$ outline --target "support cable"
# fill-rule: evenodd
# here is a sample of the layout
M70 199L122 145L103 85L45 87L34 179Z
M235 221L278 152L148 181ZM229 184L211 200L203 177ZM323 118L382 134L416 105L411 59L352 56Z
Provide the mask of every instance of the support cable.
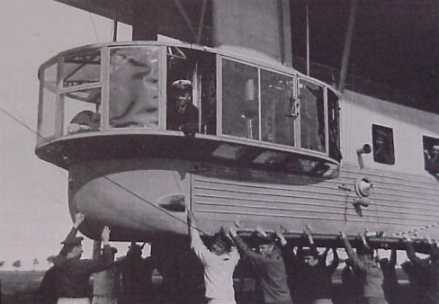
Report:
M146 203L156 209L184 224L188 225L186 221L181 219L162 208L153 204L135 192L131 190L125 186L114 180L104 175L103 178L124 191ZM17 123L35 135L42 139L47 139L39 133L24 122L17 118L12 114L8 111L0 106L0 111ZM203 234L207 234L206 232L197 227L197 230L201 231ZM92 171L94 170L87 167ZM151 226L147 224L147 226Z

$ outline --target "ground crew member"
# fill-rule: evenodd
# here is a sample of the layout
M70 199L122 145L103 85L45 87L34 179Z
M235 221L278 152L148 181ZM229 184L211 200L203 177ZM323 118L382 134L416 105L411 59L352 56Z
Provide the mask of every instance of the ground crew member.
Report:
M329 249L328 247L323 254L320 256L309 232L307 232L309 240L311 240L311 247L304 249L301 247L298 248L296 262L292 265L296 278L294 286L294 300L298 299L298 303L309 304L332 304L332 282L331 277L340 262L335 248L332 249L334 257L332 262L330 265L326 265L326 260ZM276 233L282 246L286 246L287 242L283 235L279 232ZM289 254L294 254L291 249Z
M253 252L238 235L234 228L230 228L230 235L234 241L241 253L247 257L254 272L258 286L259 297L264 304L291 304L292 302L290 293L287 282L287 276L284 261L280 250L275 244L275 240L263 235L258 238L258 252Z
M101 238L104 246L103 255L99 258L94 260L84 259L80 259L83 252L82 245L83 237L76 237L78 228L85 218L83 214L77 212L73 227L66 238L62 243L63 247L56 258L54 263L57 270L57 284L56 284L58 300L57 304L89 304L90 291L89 280L92 273L98 272L104 270L113 264L112 257L112 250L109 244L110 230L107 226L102 230Z
M431 244L430 251L430 260L421 259L416 256L414 248L412 243L410 239L406 237L405 241L407 256L412 263L415 267L419 267L426 276L428 281L426 285L425 291L424 302L421 304L439 304L439 249L436 244Z
M383 282L383 273L373 256L373 249L365 246L357 250L357 253L354 252L351 245L343 231L340 235L345 247L348 256L352 263L354 269L354 273L359 277L362 283L362 294L360 299L360 303L369 304L387 304L382 286ZM363 243L367 244L364 238Z
M396 297L398 293L397 291L398 287L398 281L395 266L396 268L397 257L397 253L396 249L392 249L391 252L390 259L386 258L380 259L379 263L384 276L383 287L384 293L387 300L389 304L394 304L398 303Z
M222 231L214 235L212 242L209 249L204 244L201 238L194 218L190 210L187 215L188 228L191 241L191 247L200 260L204 268L205 295L209 304L236 304L233 283L233 274L240 257L236 248L232 246L231 240L227 238L226 234Z

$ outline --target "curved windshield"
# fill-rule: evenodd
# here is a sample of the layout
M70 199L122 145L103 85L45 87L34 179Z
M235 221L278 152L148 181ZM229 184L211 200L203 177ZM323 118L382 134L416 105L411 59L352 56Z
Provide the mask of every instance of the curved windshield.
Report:
M219 141L237 144L256 146L273 149L259 154L250 148L248 158L258 166L287 167L289 171L321 171L319 159L323 156L339 161L340 157L338 96L326 85L304 75L299 75L292 70L242 61L204 49L195 49L173 45L137 44L131 45L115 45L77 49L62 54L45 64L40 71L40 97L38 131L40 135L39 143L58 137L92 131L104 131L116 128L137 128L172 131L167 135L217 135ZM217 152L212 156L229 159L242 156L241 147L224 145L216 148L212 145L211 150ZM294 154L306 155L306 162L299 157L290 158ZM283 153L276 153L275 149L282 149ZM285 150L286 146L295 148Z

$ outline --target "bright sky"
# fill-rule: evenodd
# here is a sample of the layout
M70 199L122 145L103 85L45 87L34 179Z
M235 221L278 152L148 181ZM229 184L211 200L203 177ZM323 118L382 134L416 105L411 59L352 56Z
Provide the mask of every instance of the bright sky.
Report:
M7 260L7 269L14 260L21 259L25 267L29 268L34 258L38 259L44 268L46 258L59 250L59 243L71 227L71 222L67 205L67 175L65 171L38 159L34 153L37 136L0 111L0 261ZM38 100L38 84L37 75L38 67L46 60L64 50L86 44L112 41L112 21L68 6L51 0L15 0L2 3L0 14L0 35L2 42L0 49L0 106L32 129L36 131ZM127 26L119 25L118 41L130 40L132 30ZM85 251L90 254L91 241L87 241Z

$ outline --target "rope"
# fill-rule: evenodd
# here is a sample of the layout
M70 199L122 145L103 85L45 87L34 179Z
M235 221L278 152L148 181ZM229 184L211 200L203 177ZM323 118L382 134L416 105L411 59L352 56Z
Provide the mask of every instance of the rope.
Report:
M115 185L121 189L148 204L154 208L175 219L186 225L188 225L186 221L181 219L174 215L170 213L164 209L160 207L155 205L144 198L140 195L121 184L117 182L106 176L104 176L104 179ZM18 124L22 126L29 131L35 135L43 139L47 139L46 138L38 133L38 132L16 117L4 108L0 107L0 111L9 117ZM198 230L205 234L206 234L204 231L197 227L196 227ZM94 171L89 167L87 168L91 171Z

